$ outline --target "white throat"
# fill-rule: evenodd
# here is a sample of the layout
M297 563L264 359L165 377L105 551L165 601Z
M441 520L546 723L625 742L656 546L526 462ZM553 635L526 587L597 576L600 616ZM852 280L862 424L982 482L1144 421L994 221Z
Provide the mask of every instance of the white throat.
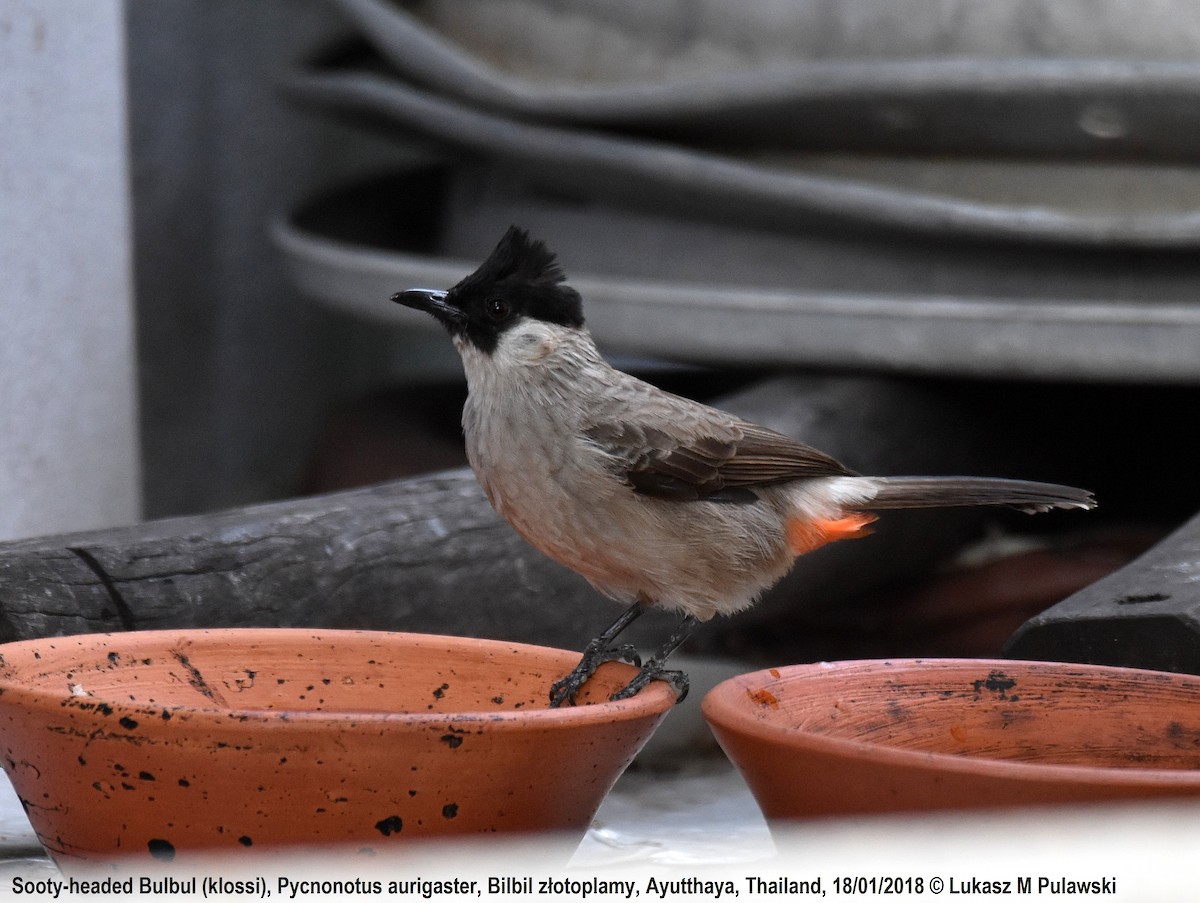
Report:
M489 395L497 391L509 391L533 384L552 382L569 373L575 376L581 368L598 365L606 367L587 331L526 317L500 335L497 345L491 353L485 353L461 336L454 339L462 360L470 391Z

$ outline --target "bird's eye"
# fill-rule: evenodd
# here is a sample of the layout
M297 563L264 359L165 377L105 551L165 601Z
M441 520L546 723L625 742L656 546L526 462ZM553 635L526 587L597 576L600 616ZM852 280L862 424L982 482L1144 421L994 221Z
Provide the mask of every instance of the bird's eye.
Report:
M491 297L485 303L485 310L489 318L495 322L499 322L507 318L511 312L511 306L507 300L499 297Z

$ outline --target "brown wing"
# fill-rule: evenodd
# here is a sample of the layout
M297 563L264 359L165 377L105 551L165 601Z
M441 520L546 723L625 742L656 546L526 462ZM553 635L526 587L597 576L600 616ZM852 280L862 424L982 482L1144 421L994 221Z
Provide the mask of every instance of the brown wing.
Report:
M611 456L624 479L639 493L672 500L754 501L751 488L802 478L847 475L854 473L829 456L780 433L699 404L654 390L638 399L639 403L605 406L585 424L584 435Z

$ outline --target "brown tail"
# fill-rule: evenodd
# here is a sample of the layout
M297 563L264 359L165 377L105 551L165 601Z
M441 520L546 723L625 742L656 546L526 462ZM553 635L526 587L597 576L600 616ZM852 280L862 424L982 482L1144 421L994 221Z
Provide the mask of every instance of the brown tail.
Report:
M855 506L869 510L877 509L972 506L1010 506L1029 513L1045 512L1055 508L1091 509L1097 505L1091 492L1063 485L998 478L966 477L876 477L881 488L872 501Z

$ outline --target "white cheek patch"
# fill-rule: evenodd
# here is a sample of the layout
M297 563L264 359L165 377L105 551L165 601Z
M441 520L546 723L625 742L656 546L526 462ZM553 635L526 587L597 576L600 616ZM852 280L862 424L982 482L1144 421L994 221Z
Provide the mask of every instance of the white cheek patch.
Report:
M515 325L501 335L493 356L496 365L501 368L532 365L542 362L558 348L560 340L557 330L562 328L536 320L526 319Z
M464 338L456 337L455 344L462 358L469 385L477 392L487 395L494 393L507 393L518 387L527 386L530 377L528 367L541 365L570 347L569 335L565 328L535 320L522 320L500 335L496 346L491 353L484 352Z

